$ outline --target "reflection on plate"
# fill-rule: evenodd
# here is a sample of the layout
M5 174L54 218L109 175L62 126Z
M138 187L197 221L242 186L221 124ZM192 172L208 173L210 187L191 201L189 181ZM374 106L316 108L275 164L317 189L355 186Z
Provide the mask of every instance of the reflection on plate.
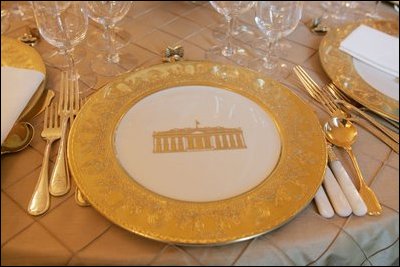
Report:
M35 70L41 72L46 75L46 70L45 65L41 57L37 51L33 48L15 39L1 35L1 66L5 66ZM25 108L21 113L20 118L25 117L35 106L44 91L46 79L45 78L30 100Z
M311 201L322 181L326 163L326 150L324 137L317 119L312 110L286 87L258 73L242 68L207 62L188 62L183 62L159 65L122 76L104 87L89 99L74 122L68 140L68 156L71 172L79 188L94 208L114 223L134 233L160 241L184 244L222 244L248 239L273 230L290 220Z
M325 71L335 85L349 96L364 106L381 115L399 122L398 80L394 79L378 70L374 71L358 61L354 61L352 57L339 49L340 44L354 29L358 27L361 23L350 23L330 31L320 43L319 54L321 63ZM392 35L398 36L398 23L389 21L379 21L367 20L362 23L369 26ZM387 92L393 87L398 92Z

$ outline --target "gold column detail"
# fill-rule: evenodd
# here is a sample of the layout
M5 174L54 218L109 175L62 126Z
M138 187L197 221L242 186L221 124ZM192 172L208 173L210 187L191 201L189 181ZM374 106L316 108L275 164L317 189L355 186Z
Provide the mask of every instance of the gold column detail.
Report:
M211 137L212 136L208 135L204 137L205 147L206 149L210 149L212 148L211 143Z
M176 152L177 150L176 137L170 137L171 145L171 152Z
M237 147L237 146L234 139L233 134L229 134L229 136L230 148L233 149Z
M215 138L216 145L216 149L221 149L222 147L220 136L219 134L218 134L214 136Z
M193 150L195 148L194 145L194 141L192 136L187 136L188 144L188 148L189 150Z
M175 128L167 131L157 132L153 132L153 153L189 152L199 151L220 150L242 149L246 147L243 135L241 128L226 128L218 126L216 127L199 127L200 122L196 121L196 128Z
M169 146L168 137L164 137L163 140L163 152L170 152Z
M177 151L183 152L184 150L183 138L184 138L183 136L179 136L178 139L178 147Z
M238 146L238 148L245 148L245 145L244 145L242 137L240 133L236 133L236 139Z

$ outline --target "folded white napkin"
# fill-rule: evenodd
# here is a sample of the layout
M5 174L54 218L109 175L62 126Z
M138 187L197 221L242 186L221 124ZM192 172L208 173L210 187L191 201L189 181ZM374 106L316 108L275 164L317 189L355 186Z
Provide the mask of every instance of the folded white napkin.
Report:
M12 128L14 124L25 107L37 89L44 78L44 74L34 70L23 69L11 67L1 67L1 145Z
M399 38L390 35L365 25L360 25L341 42L339 49L349 54L354 57L371 65L378 69L399 78Z

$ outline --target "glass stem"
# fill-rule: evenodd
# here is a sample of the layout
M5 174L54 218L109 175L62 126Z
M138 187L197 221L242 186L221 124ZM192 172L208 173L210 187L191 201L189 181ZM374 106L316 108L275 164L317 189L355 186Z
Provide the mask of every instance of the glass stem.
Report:
M275 38L269 38L267 41L267 48L265 56L263 57L264 63L264 67L269 70L270 70L274 69L277 65L276 47L277 43L277 38L273 37Z
M227 57L231 57L234 53L232 45L232 34L235 23L234 24L235 17L227 16L226 15L226 19L228 24L228 28L226 38L227 39L226 44L222 51L223 56Z
M105 29L105 32L104 32L108 49L107 61L110 63L114 63L114 64L119 62L119 55L115 46L114 38L113 33L114 35L114 25L104 25Z
M76 80L79 78L78 74L76 70L75 61L72 54L73 49L65 49L64 51L63 49L63 53L66 57L68 62L68 69L70 73L71 80Z
M65 22L63 20L59 12L57 10L56 14L56 18L57 24L65 40L67 40L67 44L61 49L63 54L66 56L68 64L68 70L70 74L71 80L76 80L79 78L78 74L76 70L75 63L72 53L73 49L73 47L70 41L69 40L66 29L64 27Z

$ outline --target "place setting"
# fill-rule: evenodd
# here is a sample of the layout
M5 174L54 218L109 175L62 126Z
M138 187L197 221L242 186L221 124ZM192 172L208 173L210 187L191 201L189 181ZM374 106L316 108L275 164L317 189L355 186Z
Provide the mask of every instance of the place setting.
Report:
M12 20L2 33L2 176L12 175L14 168L24 168L21 158L34 171L2 185L2 197L11 200L26 220L38 225L59 245L75 252L67 257L70 265L102 255L102 244L119 246L118 239L144 250L159 244L163 248L145 264L168 263L163 261L167 249L176 250L203 265L208 265L196 252L212 250L222 257L217 248L232 249L237 245L244 249L229 263L241 265L243 257L257 252L257 246L265 247L262 263L269 264L265 253L272 243L297 265L360 264L360 258L350 258L350 251L341 251L336 246L350 242L361 249L365 265L365 260L372 264L375 251L390 247L382 238L390 232L397 238L398 209L392 199L398 197L396 160L399 152L398 21L379 20L377 16L353 20L352 16L344 18L339 25L323 21L326 28L317 45L304 40L313 35L304 18L307 18L309 2L231 2L182 3L182 12L164 9L169 4L147 2L32 2L33 24L29 21L29 30L36 26L40 34L38 43L16 39ZM163 43L163 50L156 53L136 40L124 19L136 23L151 13L159 23L154 31L143 34L148 42ZM204 23L204 18L214 11L213 16L225 16L227 32L223 38L220 25ZM58 229L64 228L72 236L82 235L82 247L76 247L67 237L64 241ZM41 50L55 51L64 57L63 64L45 60ZM32 227L28 225L1 242L5 249ZM299 63L284 54L301 47L298 52L313 51ZM20 184L29 184L31 195L21 200L15 195ZM96 234L79 230L78 225L97 229L96 221L104 221L108 228L101 229ZM6 253L5 266L12 262L21 263L11 257L21 251L16 247ZM326 257L343 252L343 260L331 262ZM363 8L346 6L346 12L356 12L361 17ZM6 230L10 231L10 215L2 213ZM71 224L59 219L63 209L71 219ZM206 37L216 38L207 50L203 47ZM184 25L197 24L194 32L184 31ZM361 243L368 229L379 229ZM34 166L26 156L28 151L36 157ZM192 53L201 53L202 60L191 60ZM303 258L297 260L289 250L295 249ZM135 49L140 48L150 56L139 55ZM153 36L169 36L171 42ZM49 222L63 221L57 228ZM340 241L345 233L351 241ZM169 32L170 25L182 25ZM32 144L35 135L41 145ZM29 262L32 254L22 257ZM307 248L320 251L314 255ZM177 264L179 255L172 253ZM140 255L125 256L132 260ZM10 165L18 160L20 167ZM118 236L107 236L117 230ZM306 245L296 248L301 240Z

